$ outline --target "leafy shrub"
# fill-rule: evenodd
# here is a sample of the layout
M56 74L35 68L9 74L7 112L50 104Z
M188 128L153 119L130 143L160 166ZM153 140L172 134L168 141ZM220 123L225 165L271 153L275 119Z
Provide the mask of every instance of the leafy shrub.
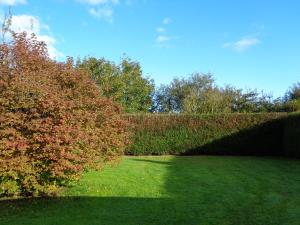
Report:
M82 171L86 168L99 169L106 162L118 158L122 153L127 142L128 135L126 131L127 122L122 119L120 107L107 98L101 97L98 87L83 70L75 69L71 58L65 63L61 63L51 60L48 56L45 44L38 41L34 35L30 36L23 34L13 34L11 42L0 44L0 176L0 195L38 195L55 193L60 186L65 185L79 178Z
M286 113L265 113L263 114L227 114L205 115L164 114L128 115L126 117L134 126L133 132L135 132L132 143L127 149L127 154L132 155L153 155L176 154L209 154L232 155L283 155L283 130L286 117Z

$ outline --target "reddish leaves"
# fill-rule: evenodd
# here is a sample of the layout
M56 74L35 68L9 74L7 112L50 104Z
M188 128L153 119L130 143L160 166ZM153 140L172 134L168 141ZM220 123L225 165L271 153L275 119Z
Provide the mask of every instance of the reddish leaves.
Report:
M0 195L7 195L24 194L28 195L49 194L55 191L58 187L78 178L81 172L87 167L98 169L102 166L103 162L112 160L122 154L129 135L126 131L127 124L121 117L121 108L110 100L101 96L97 86L86 73L73 67L73 62L70 58L67 63L59 63L52 60L48 57L46 48L44 44L36 40L35 36L28 38L26 34L13 34L13 39L11 43L0 45Z

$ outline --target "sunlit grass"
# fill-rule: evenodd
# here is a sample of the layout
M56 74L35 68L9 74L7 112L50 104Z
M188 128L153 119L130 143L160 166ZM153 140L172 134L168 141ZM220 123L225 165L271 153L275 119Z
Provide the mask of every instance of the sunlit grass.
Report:
M97 224L112 225L173 224L191 225L202 224L247 224L252 225L259 224L298 225L300 216L300 160L295 160L268 158L242 157L214 157L210 156L192 157L183 157L166 156L162 157L126 157L119 166L105 168L101 173L93 172L86 173L79 184L66 190L61 198L25 200L0 201L0 225L53 225L57 224L76 225L82 224L89 225Z

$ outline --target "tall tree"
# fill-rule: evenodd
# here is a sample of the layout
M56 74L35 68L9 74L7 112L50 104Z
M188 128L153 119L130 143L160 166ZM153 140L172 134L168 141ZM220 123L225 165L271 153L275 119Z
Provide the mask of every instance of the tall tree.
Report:
M77 65L78 67L87 69L92 77L100 87L104 95L108 97L113 99L118 102L124 107L126 112L144 112L149 111L152 105L152 96L154 88L154 82L148 78L143 77L143 73L140 64L127 58L125 58L121 61L120 65L116 65L113 63L104 59L99 59L91 57L78 62Z
M287 92L284 98L285 102L285 110L288 111L292 112L296 111L300 111L300 82L298 82L292 86Z
M286 96L287 100L295 100L300 99L300 82L298 82L295 84L287 91Z
M176 78L168 85L161 86L155 93L156 111L163 112L195 112L196 108L198 108L198 103L199 99L203 96L203 93L213 88L214 82L211 74L207 74L195 73L186 79L182 78L183 79Z

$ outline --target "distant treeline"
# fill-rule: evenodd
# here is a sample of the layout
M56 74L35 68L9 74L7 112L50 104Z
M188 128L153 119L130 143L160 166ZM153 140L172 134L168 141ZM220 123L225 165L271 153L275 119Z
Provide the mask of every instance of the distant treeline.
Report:
M288 90L284 96L274 99L272 95L254 90L245 90L228 85L224 87L217 86L212 74L195 73L185 78L175 78L167 85L162 85L156 88L153 80L144 76L140 64L125 57L119 65L104 59L98 59L92 57L77 61L76 67L86 69L90 72L91 77L96 81L105 96L112 98L123 106L126 112L137 112L186 113L206 114L223 113L249 113L272 112L294 112L300 110L300 82L296 83Z

